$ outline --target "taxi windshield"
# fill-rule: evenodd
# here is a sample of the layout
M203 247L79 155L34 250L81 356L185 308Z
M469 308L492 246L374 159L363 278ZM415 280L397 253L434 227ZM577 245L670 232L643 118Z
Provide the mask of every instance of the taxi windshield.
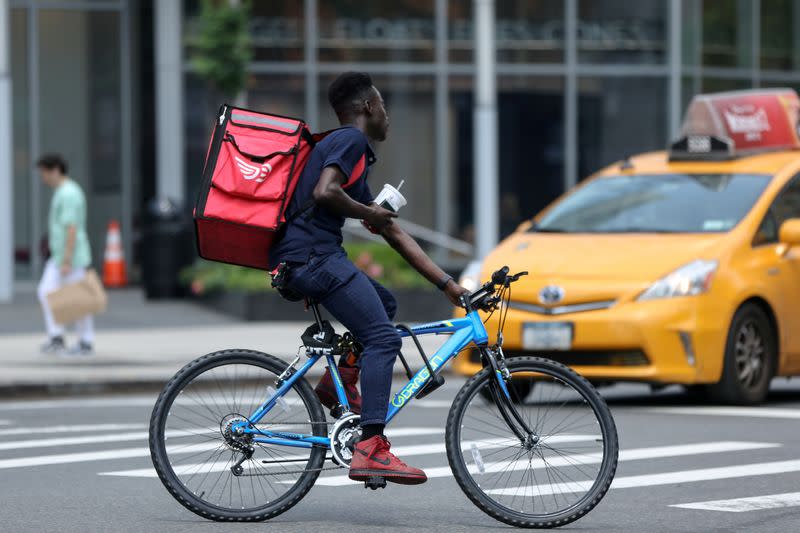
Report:
M531 228L533 232L583 233L709 233L729 231L746 215L770 181L770 176L745 174L662 174L658 175L632 175L601 177L575 191L547 213Z

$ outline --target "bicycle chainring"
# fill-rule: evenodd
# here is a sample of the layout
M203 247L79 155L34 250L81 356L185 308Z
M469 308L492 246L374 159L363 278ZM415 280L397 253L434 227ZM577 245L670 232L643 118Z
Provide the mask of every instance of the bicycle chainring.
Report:
M360 416L356 414L351 414L337 420L332 429L329 436L333 462L342 467L349 467L352 459L354 447L361 437Z

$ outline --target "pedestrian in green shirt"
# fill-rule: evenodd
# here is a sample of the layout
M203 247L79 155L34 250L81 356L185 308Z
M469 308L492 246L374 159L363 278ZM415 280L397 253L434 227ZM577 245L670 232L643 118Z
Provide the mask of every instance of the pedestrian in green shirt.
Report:
M36 164L43 182L54 190L50 206L48 220L48 239L51 256L46 263L37 292L43 311L48 337L48 342L42 346L43 353L78 355L89 355L93 353L94 332L93 317L89 315L81 319L76 324L80 342L71 350L65 350L64 326L55 322L47 301L47 295L65 285L82 280L86 274L86 269L91 265L91 252L86 227L87 212L86 199L83 191L78 184L67 176L67 164L59 154L49 154L41 157Z

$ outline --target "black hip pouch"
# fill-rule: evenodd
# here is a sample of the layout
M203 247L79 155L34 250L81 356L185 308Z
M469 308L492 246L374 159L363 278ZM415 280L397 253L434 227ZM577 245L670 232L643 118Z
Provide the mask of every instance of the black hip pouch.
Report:
M294 302L303 300L305 296L297 291L293 290L288 287L288 281L292 268L287 262L281 262L270 274L272 278L271 282L271 286L276 289L280 296L286 300Z

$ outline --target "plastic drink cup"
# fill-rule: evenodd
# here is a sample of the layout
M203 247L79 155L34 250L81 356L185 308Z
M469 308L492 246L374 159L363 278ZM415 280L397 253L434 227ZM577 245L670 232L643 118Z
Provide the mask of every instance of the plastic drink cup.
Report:
M375 199L375 203L386 209L396 212L408 203L405 198L399 191L403 184L403 181L401 181L397 188L396 188L389 184L385 184L381 191Z

